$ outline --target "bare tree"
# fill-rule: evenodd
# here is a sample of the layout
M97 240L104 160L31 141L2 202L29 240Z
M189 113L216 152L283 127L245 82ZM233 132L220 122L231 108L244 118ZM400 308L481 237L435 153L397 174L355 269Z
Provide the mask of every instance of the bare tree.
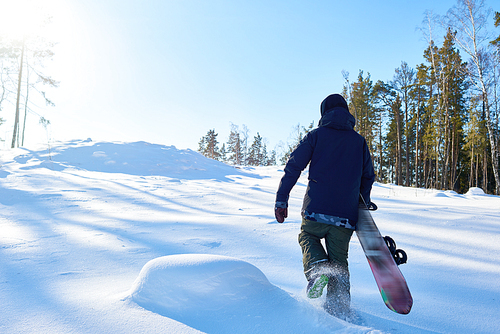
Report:
M49 107L54 103L48 99L42 86L57 87L59 83L44 73L44 66L47 60L51 60L54 55L53 51L54 43L47 39L45 27L51 23L51 17L42 3L34 3L29 12L34 14L33 17L23 10L16 19L18 25L14 28L19 30L19 34L1 34L0 39L0 59L2 67L1 80L0 102L7 102L15 107L14 123L11 146L13 148L20 145L21 137L23 146L26 123L27 112L33 112L40 117L34 110L34 100L40 96ZM21 119L21 109L24 109L24 119ZM30 92L40 93L34 95Z
M24 64L25 41L23 39L21 53L20 57L18 77L17 88L16 110L15 115L14 127L12 141L11 148L14 148L19 137L19 108L21 92L22 76L22 72Z
M447 20L446 24L456 32L455 37L455 41L459 48L470 56L471 64L468 68L468 74L472 82L480 92L482 99L486 125L488 131L494 175L496 185L495 193L500 195L500 182L497 141L490 110L489 96L490 92L489 90L491 78L488 77L488 59L491 55L492 51L488 42L488 36L485 29L491 10L486 8L483 0L459 0L457 5L450 9L447 15Z
M6 101L8 94L8 90L6 86L7 77L8 73L6 69L8 68L4 67L4 63L0 56L0 113L2 110L2 105L4 101ZM4 123L4 119L0 117L0 125ZM1 54L1 49L0 52Z

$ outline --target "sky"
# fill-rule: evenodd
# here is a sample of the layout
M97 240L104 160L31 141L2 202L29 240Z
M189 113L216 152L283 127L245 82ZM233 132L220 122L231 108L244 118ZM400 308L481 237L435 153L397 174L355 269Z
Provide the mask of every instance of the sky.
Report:
M143 141L197 150L200 138L214 128L221 144L227 141L232 124L247 128L250 142L258 132L265 140L269 150L291 141L294 128L298 125L306 126L319 120L319 105L327 95L341 92L344 82L342 71L348 71L350 82L355 81L360 70L374 81L389 81L403 60L413 68L424 61L422 55L427 43L421 29L426 10L441 16L456 4L455 0L320 1L158 0L44 0L53 17L51 37L57 42L54 59L45 68L60 83L59 88L47 91L49 98L55 103L55 107L40 106L36 114L28 114L26 145L74 139L87 139L110 141ZM0 136L10 148L14 106L5 106L0 116L7 121L0 128ZM47 130L38 123L40 114L51 122ZM9 9L8 1L0 0L3 9ZM494 5L492 1L485 1L488 6Z

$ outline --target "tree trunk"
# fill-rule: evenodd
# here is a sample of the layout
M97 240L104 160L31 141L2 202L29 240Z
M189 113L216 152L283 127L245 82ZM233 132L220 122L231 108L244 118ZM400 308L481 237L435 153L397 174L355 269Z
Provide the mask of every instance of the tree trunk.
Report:
M419 105L417 108L417 113L416 118L417 116L416 125L416 129L415 150L415 168L414 166L415 174L415 185L418 189L419 185L419 124L420 120L419 113L420 115Z
M478 181L479 177L478 173L479 167L479 155L477 155L476 158L476 165L475 170L476 174L475 179L475 187L478 187Z
M17 95L16 110L14 126L13 135L11 146L11 148L14 148L19 135L19 109L20 99L21 89L22 73L23 63L25 44L23 40L20 61L20 65L19 69L18 82Z
M401 125L399 109L399 105L397 105L395 111L396 115L397 134L397 138L396 167L396 173L397 185L402 185L402 154L401 149L402 151L401 134Z
M451 178L451 183L452 181L451 187L454 191L458 191L459 190L457 185L458 175L460 175L460 173L457 174L458 159L459 151L458 139L458 135L455 123L453 127L452 138L452 157Z
M21 146L24 146L25 131L27 114L27 109L29 93L29 67L27 67L27 73L26 92L24 114L23 127L21 143Z
M488 190L488 180L487 161L487 150L486 146L484 151L483 158L483 184L482 188L487 194Z
M470 164L470 169L469 184L469 188L471 188L473 184L474 174L474 143L472 143L471 155Z
M383 151L383 144L382 125L382 114L380 114L379 125L379 167L378 176L380 183L382 180L382 171Z
M486 126L488 131L491 150L491 155L493 171L495 182L495 194L500 196L500 182L498 154L498 148L496 144L496 135L491 122L490 112L486 90L486 88L483 83L484 90L483 95L485 101L483 101L485 109L486 122Z
M405 163L406 177L405 182L405 186L410 186L410 169L409 148L409 143L408 114L409 110L408 105L408 99L406 91L405 92L405 146L406 150L405 155L406 159Z

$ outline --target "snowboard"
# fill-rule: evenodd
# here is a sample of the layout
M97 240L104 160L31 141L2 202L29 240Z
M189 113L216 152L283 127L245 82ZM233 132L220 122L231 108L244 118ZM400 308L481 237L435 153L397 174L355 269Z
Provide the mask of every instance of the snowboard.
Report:
M373 274L382 297L387 307L393 311L402 314L407 314L410 312L413 302L411 294L404 278L395 261L394 257L384 239L381 235L370 213L368 207L360 194L359 207L359 216L356 228L356 233L363 249Z

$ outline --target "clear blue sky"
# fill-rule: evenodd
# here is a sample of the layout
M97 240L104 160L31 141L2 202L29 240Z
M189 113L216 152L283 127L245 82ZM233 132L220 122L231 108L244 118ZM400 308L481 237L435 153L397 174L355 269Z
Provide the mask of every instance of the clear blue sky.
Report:
M64 19L58 21L62 30L52 66L53 77L61 81L60 87L50 94L57 106L41 111L51 122L52 140L83 139L90 137L95 140L126 141L141 140L184 148L197 149L199 139L210 129L216 129L220 143L227 141L231 122L240 126L247 125L251 139L258 131L267 141L270 150L281 141L286 143L294 127L299 123L304 126L319 119L319 103L329 94L341 91L344 81L341 70L349 71L351 81L355 80L359 70L370 73L372 80L391 80L395 70L405 60L412 68L423 62L422 54L427 44L420 30L426 9L443 16L455 4L456 0L385 0L318 1L160 0L67 0L61 9ZM439 44L444 33L437 32Z

